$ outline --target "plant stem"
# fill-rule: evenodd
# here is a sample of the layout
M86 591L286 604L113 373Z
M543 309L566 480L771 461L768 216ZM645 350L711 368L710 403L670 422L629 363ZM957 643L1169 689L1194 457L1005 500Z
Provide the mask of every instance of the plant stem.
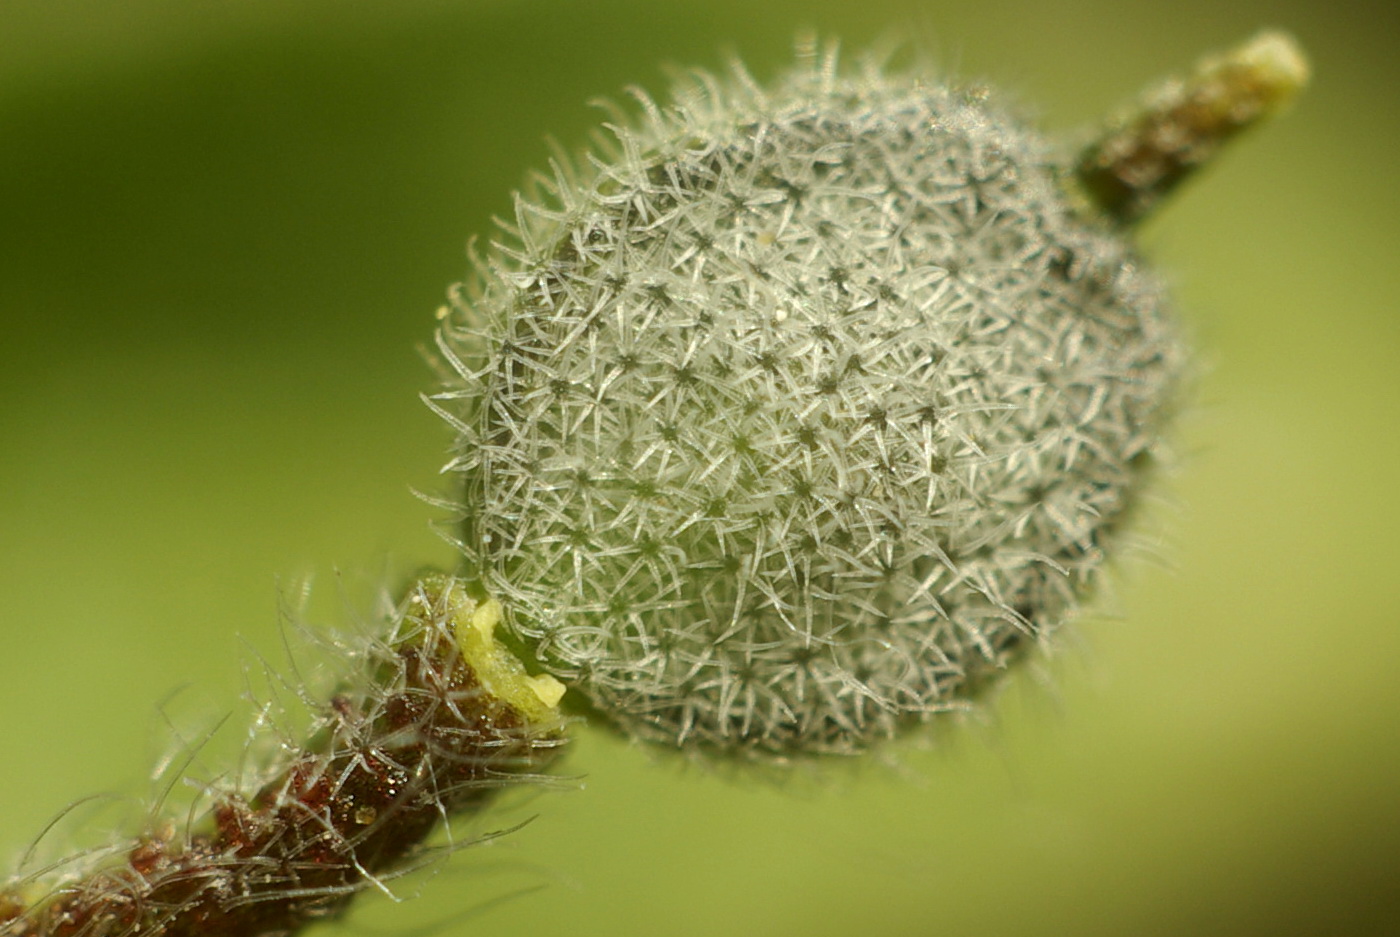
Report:
M447 816L478 810L502 787L535 779L561 750L564 724L554 709L559 689L547 678L533 678L490 637L500 606L472 599L459 581L433 573L415 581L395 618L392 638L368 647L353 663L364 676L349 678L358 689L333 696L317 732L252 794L217 792L211 809L188 836L176 837L172 823L148 830L124 851L120 861L100 866L34 900L26 900L33 883L21 882L0 893L0 936L9 937L109 937L158 934L167 937L240 937L293 933L310 922L341 913L356 894L416 867L425 839Z

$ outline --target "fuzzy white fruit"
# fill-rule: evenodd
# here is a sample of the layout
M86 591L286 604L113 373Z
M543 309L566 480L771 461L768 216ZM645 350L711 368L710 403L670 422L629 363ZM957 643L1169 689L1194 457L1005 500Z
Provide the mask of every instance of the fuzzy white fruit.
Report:
M505 605L507 627L550 670L628 732L674 745L767 755L858 750L934 713L960 706L1027 643L1070 617L1103 563L1107 543L1140 490L1187 358L1159 283L1135 254L1124 227L1077 196L1058 152L976 92L868 67L846 76L830 57L792 70L765 91L740 68L726 79L700 74L664 108L642 98L642 118L609 127L614 137L579 170L559 169L537 202L520 200L517 225L456 295L439 340L457 385L438 399L461 433L453 469L463 474L463 548L471 573Z

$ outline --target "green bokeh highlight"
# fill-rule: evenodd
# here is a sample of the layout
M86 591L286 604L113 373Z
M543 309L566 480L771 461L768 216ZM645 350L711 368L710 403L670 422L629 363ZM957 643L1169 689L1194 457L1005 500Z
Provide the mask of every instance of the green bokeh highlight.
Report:
M279 598L296 599L299 576L316 574L312 617L335 623L378 584L453 555L427 524L442 515L410 492L441 493L446 431L415 398L432 384L420 356L446 285L464 272L463 244L510 210L509 191L548 157L547 134L573 147L601 118L585 101L635 83L661 90L665 64L718 66L733 48L762 75L780 66L802 25L858 48L877 38L910 37L957 74L989 78L1032 105L1047 126L1071 130L1132 96L1142 84L1267 25L1291 29L1313 53L1317 83L1282 121L1247 138L1144 230L1144 249L1168 271L1209 366L1181 435L1182 466L1100 614L1073 630L1054 657L1017 677L985 716L873 761L775 782L690 769L600 733L586 732L568 766L582 781L504 806L465 833L537 819L516 833L453 858L406 906L371 897L345 927L401 932L447 920L439 933L1116 934L1376 933L1399 928L1400 650L1400 375L1400 194L1393 155L1400 143L1399 15L1391 5L1247 2L1232 4L809 2L261 2L209 4L10 1L0 45L0 712L0 845L16 854L65 803L98 790L140 795L147 767L170 749L155 706L188 683L171 707L215 719L243 690L245 661L282 659Z

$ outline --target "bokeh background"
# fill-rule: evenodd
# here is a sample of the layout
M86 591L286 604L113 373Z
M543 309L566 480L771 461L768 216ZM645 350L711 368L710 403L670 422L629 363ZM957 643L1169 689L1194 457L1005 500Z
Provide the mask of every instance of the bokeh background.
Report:
M541 934L1372 934L1400 932L1400 324L1399 13L1393 3L1033 0L704 0L672 4L649 0L238 0L5 0L0 22L0 849L15 856L64 805L97 790L144 796L149 765L171 750L159 703L213 717L235 704L259 658L283 659L280 609L313 577L312 617L332 623L419 564L452 562L410 487L437 493L447 433L416 398L432 384L419 354L447 285L464 273L464 243L510 209L509 191L548 156L547 134L573 147L601 117L585 103L634 83L664 89L664 64L718 66L735 50L762 76L786 61L799 26L861 45L907 36L957 74L990 79L1035 108L1045 126L1066 131L1092 121L1153 79L1269 24L1295 31L1314 56L1316 84L1284 120L1248 138L1145 228L1143 246L1171 276L1209 368L1180 437L1184 465L1165 490L1140 557L1122 565L1113 594L1044 661L1016 677L979 719L865 762L776 781L690 768L597 731L582 732L564 790L506 803L463 836L536 819L514 834L456 856L402 906L375 895L328 933ZM99 828L55 835L77 847L105 839Z

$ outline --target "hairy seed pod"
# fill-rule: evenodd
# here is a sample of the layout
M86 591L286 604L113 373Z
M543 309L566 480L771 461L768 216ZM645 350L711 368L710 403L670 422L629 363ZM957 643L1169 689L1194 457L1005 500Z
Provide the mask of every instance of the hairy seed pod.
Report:
M516 225L455 298L438 343L459 376L439 405L461 431L453 468L464 476L463 549L475 577L506 606L508 626L551 672L581 689L595 707L630 733L676 745L770 755L857 750L933 713L965 705L971 692L1026 645L1069 617L1093 580L1121 518L1134 501L1177 396L1186 356L1160 281L1145 268L1127 238L1127 214L1094 207L1072 180L1065 155L975 91L866 67L846 75L829 55L793 69L765 91L738 66L728 78L699 74L664 108L641 96L642 118L610 125L614 140L588 159L589 170L559 168L538 202L519 200Z

